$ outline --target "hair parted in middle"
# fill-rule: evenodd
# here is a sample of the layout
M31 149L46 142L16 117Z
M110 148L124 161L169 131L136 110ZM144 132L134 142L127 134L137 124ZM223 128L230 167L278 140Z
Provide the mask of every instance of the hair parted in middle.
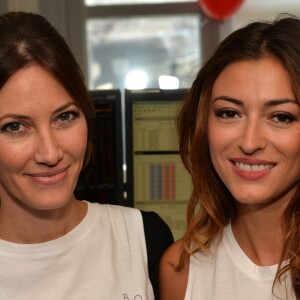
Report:
M50 22L42 16L38 14L26 12L10 12L0 16L0 89L14 73L21 69L34 64L41 66L55 78L66 90L84 114L86 119L88 128L87 147L84 164L85 166L90 158L92 146L92 122L94 115L94 108L89 91L86 86L83 74L72 52L64 39Z

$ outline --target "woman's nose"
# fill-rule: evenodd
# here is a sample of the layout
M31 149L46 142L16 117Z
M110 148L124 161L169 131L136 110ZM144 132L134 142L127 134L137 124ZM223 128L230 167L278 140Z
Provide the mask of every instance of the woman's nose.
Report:
M51 166L55 165L62 159L63 153L58 137L52 132L48 132L42 134L37 138L36 143L35 161L40 164L46 164Z
M238 139L238 146L245 154L250 155L256 152L265 148L267 144L267 140L265 136L264 131L263 124L258 120L252 120L245 123L244 126L243 130L242 130Z

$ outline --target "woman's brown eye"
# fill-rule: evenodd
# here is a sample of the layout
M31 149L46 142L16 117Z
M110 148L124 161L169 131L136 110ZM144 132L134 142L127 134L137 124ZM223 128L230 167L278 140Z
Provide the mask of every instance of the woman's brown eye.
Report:
M79 116L79 113L75 111L67 111L69 112L65 112L59 115L59 120L65 122L67 122L74 119Z
M237 112L233 110L221 110L217 112L216 115L218 117L228 119L235 118L237 116Z
M12 123L9 123L2 127L2 131L15 132L20 130L21 125L19 123L15 122L10 122Z
M277 114L274 116L273 117L274 120L279 123L290 123L296 120L296 119L293 115L286 113L279 113L281 114Z

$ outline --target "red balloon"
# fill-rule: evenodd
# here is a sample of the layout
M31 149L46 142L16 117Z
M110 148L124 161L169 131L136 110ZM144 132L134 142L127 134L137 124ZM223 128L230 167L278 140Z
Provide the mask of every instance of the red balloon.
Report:
M198 0L200 6L206 15L214 19L222 21L231 16L240 6L243 2L243 0Z

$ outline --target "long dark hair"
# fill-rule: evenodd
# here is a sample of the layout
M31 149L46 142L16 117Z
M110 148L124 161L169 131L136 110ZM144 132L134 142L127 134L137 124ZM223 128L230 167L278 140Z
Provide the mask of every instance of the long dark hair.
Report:
M37 14L24 12L10 12L0 16L0 89L14 73L23 68L30 65L36 64L42 67L54 77L67 91L75 102L83 112L87 121L88 131L88 139L84 165L86 165L90 158L92 146L92 122L94 114L94 107L88 90L85 84L85 80L81 70L66 42L51 23L42 16Z
M230 64L243 60L256 60L266 57L273 57L280 61L289 75L293 91L296 99L300 100L300 21L297 17L285 15L279 17L273 22L254 22L230 34L219 46L197 75L186 98L178 119L178 123L180 150L182 160L191 175L193 182L193 192L190 198L187 211L187 230L183 240L183 252L177 269L180 270L188 257L197 251L207 252L213 239L217 236L221 236L223 229L236 214L236 208L231 194L219 177L214 168L210 156L208 140L208 124L209 106L213 86L217 78L224 68ZM282 223L284 238L284 247L281 259L274 283L281 278L286 271L290 271L296 297L300 298L300 206L300 186L298 191L287 207L282 217ZM283 264L284 259L289 257L289 264ZM195 245L192 250L189 245Z

